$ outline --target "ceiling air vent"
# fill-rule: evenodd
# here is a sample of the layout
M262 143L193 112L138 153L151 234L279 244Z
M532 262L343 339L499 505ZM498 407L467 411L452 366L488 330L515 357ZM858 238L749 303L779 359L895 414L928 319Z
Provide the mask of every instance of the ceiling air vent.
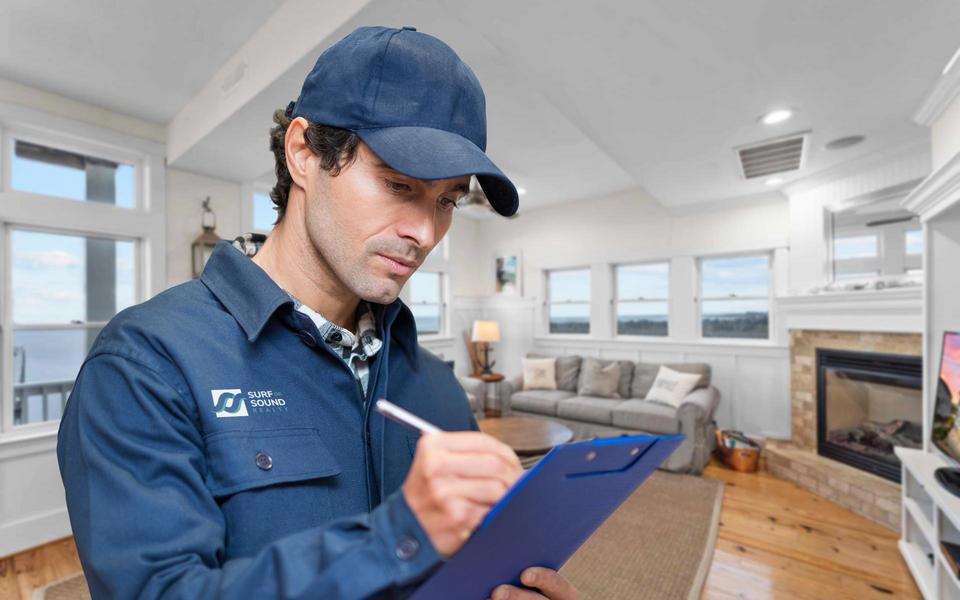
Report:
M797 170L802 166L807 132L750 145L742 147L736 149L742 174L746 180L784 172Z

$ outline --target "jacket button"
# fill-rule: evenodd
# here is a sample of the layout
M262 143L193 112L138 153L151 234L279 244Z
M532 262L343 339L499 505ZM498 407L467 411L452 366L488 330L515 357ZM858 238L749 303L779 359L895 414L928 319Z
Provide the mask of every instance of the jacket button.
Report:
M268 454L264 452L257 452L255 459L256 466L262 470L268 470L272 469L273 464L272 457Z
M415 539L411 537L404 537L398 544L395 551L397 557L402 560L407 561L413 558L419 549L419 542Z
M306 331L300 331L299 336L306 345L314 348L317 344L316 340L312 334Z

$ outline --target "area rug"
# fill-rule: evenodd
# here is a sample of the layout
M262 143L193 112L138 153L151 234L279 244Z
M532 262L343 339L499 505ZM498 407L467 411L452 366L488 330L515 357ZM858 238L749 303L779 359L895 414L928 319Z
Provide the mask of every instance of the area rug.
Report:
M560 570L579 590L581 600L699 599L712 560L719 523L723 494L723 482L699 477L656 471L584 544Z
M82 574L78 574L33 590L32 600L90 600L91 596L85 580Z
M581 547L560 571L578 587L581 600L699 599L713 555L723 495L723 483L712 479L656 471ZM90 600L90 594L81 574L33 591L33 600Z

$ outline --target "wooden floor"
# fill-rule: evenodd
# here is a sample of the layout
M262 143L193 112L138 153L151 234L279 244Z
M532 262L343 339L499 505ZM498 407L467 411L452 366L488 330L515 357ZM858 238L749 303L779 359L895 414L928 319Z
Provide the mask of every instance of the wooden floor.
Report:
M716 550L702 597L706 600L786 598L795 599L830 599L917 598L921 597L897 548L897 533L851 512L796 485L763 472L755 474L738 473L714 464L707 467L706 476L725 481L726 485Z
M897 534L848 511L793 484L765 474L741 474L711 464L705 475L726 482L717 546L702 598L706 600L749 599L824 599L921 598L896 548ZM10 557L0 559L0 600L29 599L32 589L81 571L72 539L67 539Z

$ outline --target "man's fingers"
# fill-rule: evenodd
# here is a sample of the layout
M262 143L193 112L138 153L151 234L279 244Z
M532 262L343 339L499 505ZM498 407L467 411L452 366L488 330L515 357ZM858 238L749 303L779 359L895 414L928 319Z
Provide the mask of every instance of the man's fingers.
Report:
M430 434L421 437L417 444L429 444L435 447L440 447L450 452L494 453L501 457L508 464L520 468L519 459L510 447L489 435L478 432L445 432L437 434Z
M536 591L526 590L509 585L501 585L493 590L489 600L551 600Z
M448 478L450 479L437 479L431 483L432 490L437 498L463 498L482 506L487 509L501 499L509 487L503 482L496 480L491 480Z
M521 581L525 586L534 587L540 590L544 595L553 600L575 600L577 596L577 592L575 588L567 579L562 576L555 570L541 567L530 567L521 574Z
M471 479L496 479L503 483L505 487L511 486L521 474L503 463L502 459L497 456L489 454L467 453L449 453L437 458L436 463L431 466L430 477L451 477Z

